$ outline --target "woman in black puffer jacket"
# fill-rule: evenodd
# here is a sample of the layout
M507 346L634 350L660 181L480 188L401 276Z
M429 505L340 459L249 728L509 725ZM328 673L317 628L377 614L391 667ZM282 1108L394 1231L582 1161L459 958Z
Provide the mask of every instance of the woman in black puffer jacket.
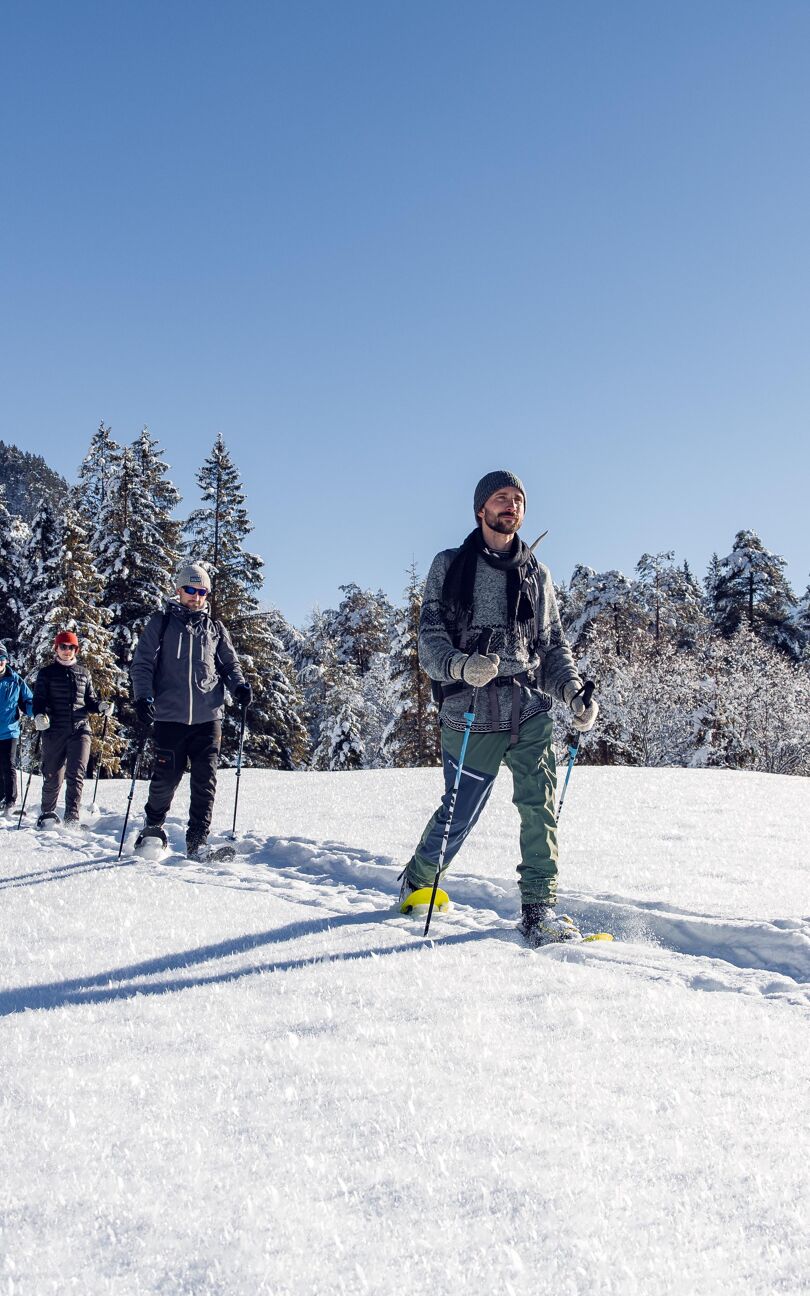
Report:
M99 701L94 692L89 672L86 667L76 661L79 642L74 632L60 632L54 641L55 661L39 671L34 685L33 706L35 727L42 733L42 802L37 827L47 827L60 823L55 808L63 781L67 778L64 823L77 825L85 774L91 747L91 732L87 717L91 714L108 714L112 709L112 703Z

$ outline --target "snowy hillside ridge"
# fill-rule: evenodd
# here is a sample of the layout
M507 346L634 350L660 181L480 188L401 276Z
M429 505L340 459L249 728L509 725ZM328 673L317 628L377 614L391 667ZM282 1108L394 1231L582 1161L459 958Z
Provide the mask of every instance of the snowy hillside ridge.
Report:
M561 826L561 905L587 930L610 930L616 942L528 950L516 932L518 820L505 770L481 821L446 878L454 906L433 920L431 938L395 908L397 877L441 791L437 770L318 773L243 770L235 860L206 866L181 857L188 789L184 783L168 825L172 854L155 864L130 853L146 785L138 784L127 848L116 859L128 783L107 781L84 831L41 834L0 819L0 1291L16 1296L56 1293L236 1296L324 1293L637 1293L641 1296L800 1292L810 1267L804 1205L810 1186L807 1025L810 1018L810 785L805 779L724 771L587 768L575 769ZM213 837L223 842L231 823L235 774L222 770Z

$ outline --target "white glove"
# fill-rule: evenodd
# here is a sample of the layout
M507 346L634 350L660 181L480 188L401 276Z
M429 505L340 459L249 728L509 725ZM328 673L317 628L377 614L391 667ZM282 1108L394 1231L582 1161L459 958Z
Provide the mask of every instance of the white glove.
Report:
M106 716L112 714L114 710L114 704L110 701L101 701L99 704L99 714Z
M568 682L565 686L563 694L565 701L571 709L573 726L581 733L587 732L593 727L599 711L599 707L592 695L590 701L586 707L583 696L584 686L580 680Z
M45 714L39 714L34 717L35 729L41 732L47 730L50 726L50 718Z
M476 652L466 656L460 654L451 662L450 673L453 678L462 681L475 688L485 687L497 676L500 663L500 657L494 653L483 655Z

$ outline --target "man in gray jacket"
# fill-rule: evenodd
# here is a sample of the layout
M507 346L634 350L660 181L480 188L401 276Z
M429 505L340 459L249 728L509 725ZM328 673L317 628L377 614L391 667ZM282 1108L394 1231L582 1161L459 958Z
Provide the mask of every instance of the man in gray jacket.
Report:
M475 710L443 862L446 869L482 813L502 762L512 771L515 803L521 817L519 882L522 904L521 930L532 945L580 937L570 917L556 914L557 846L555 811L556 770L552 739L552 698L571 708L573 725L582 732L592 728L599 707L593 699L585 706L584 687L564 637L550 573L534 556L518 535L526 507L526 492L519 478L505 469L482 477L474 492L475 528L459 548L442 551L434 559L427 577L419 630L419 662L439 688L445 794L402 875L401 902L415 890L432 885L439 861L465 727L465 713Z
M176 597L168 603L164 612L155 612L140 636L130 669L138 720L146 728L154 722L155 764L145 811L145 824L136 841L136 850L152 837L167 845L163 824L188 761L190 768L190 808L186 839L187 855L191 858L204 858L214 802L226 684L238 705L248 707L252 697L225 626L210 617L206 606L211 584L207 570L198 563L187 563L178 571Z

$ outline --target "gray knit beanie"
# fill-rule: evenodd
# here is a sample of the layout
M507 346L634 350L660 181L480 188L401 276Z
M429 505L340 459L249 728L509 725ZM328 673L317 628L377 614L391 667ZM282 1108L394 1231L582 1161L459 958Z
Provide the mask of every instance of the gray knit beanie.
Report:
M184 563L178 570L175 579L177 588L181 588L186 585L194 586L198 588L203 588L210 591L211 587L211 579L207 571L201 564L194 562Z
M511 486L520 491L523 496L525 510L526 502L526 492L522 482L515 474L507 470L496 470L485 475L476 486L474 494L474 513L477 520L479 512L491 495L501 488Z

